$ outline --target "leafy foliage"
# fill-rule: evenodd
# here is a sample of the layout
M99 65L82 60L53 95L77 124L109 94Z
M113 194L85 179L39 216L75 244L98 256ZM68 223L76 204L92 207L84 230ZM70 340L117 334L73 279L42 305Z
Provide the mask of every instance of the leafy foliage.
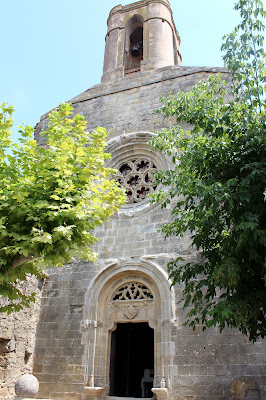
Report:
M265 12L263 9L263 4L261 0L239 0L235 6L235 10L239 10L242 19L240 24L237 25L232 33L224 36L224 42L221 49L226 52L223 58L225 63L233 77L233 92L234 98L238 101L246 101L255 108L257 107L262 111L261 99L263 96L264 87L262 83L265 79L265 54L263 46L264 36L260 33L264 31L264 26L259 17L265 18Z
M192 246L201 252L201 261L187 263L180 257L168 264L170 276L174 283L184 283L185 307L189 306L186 324L195 328L199 323L205 328L218 325L221 331L227 326L239 329L243 334L248 335L251 342L266 335L266 321L265 317L266 303L265 285L266 281L266 210L264 196L266 177L266 121L263 80L265 55L262 47L263 39L260 33L264 26L256 17L265 15L261 0L240 0L234 7L241 12L242 21L230 35L226 36L222 47L226 52L224 59L227 66L232 75L232 86L228 93L226 83L218 76L212 76L196 85L192 91L162 99L163 105L158 111L166 117L175 116L178 124L158 133L152 142L153 147L172 157L174 168L168 171L160 171L157 175L157 181L164 185L163 189L153 195L152 201L161 202L163 208L173 202L172 220L162 226L162 231L166 237L173 235L182 236L187 230L191 235ZM188 123L191 128L185 131L181 128L180 122Z
M98 128L91 134L86 131L86 123L80 114L70 118L73 109L70 104L65 104L50 114L48 128L43 134L46 138L46 146L40 147L33 138L33 128L29 126L20 127L21 138L19 144L12 142L11 133L13 107L3 103L0 113L0 280L0 295L13 301L0 309L2 311L19 310L34 300L34 294L26 296L16 283L25 280L29 274L42 277L42 267L60 266L72 260L74 256L84 259L94 260L96 256L92 246L97 240L93 232L94 228L109 218L124 203L124 193L110 177L114 171L105 167L105 162L111 155L104 153L106 132L104 128Z

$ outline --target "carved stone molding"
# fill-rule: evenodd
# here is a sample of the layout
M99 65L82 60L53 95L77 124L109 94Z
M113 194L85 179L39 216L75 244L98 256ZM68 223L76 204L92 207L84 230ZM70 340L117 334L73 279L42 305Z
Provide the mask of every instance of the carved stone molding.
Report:
M130 305L124 310L124 314L127 318L131 320L135 318L139 311L139 309L137 307Z
M149 320L148 322L149 326L153 329L155 329L158 324L158 321L153 319L154 320Z
M104 325L104 323L100 321L90 320L82 320L80 326L81 332L85 332L91 328L93 328L95 329L99 327L103 327Z
M154 306L152 298L151 300L140 300L116 301L109 304L108 315L109 320L114 321L118 321L137 320L141 319L142 320L147 320L154 319Z
M81 332L86 332L88 330L89 326L89 321L87 320L82 320L80 324L80 328Z
M149 320L154 319L154 300L153 295L150 289L144 284L140 282L134 281L126 281L116 289L111 297L111 300L108 306L108 320L116 322L120 321L137 320Z

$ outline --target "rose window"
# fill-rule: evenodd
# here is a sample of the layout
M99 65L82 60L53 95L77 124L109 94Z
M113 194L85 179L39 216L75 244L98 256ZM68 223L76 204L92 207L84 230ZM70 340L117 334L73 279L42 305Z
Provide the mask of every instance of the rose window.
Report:
M153 174L158 171L157 166L151 161L143 158L139 158L124 162L118 167L118 172L114 178L125 190L127 199L126 203L128 204L137 203L145 199L147 195L153 192L156 188L154 184L155 181L153 177Z

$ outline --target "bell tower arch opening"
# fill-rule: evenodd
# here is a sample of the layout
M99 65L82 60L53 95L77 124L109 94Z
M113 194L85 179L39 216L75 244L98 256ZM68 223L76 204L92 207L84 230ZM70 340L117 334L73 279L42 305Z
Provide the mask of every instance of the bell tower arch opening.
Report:
M125 75L130 73L139 72L141 68L141 62L143 59L143 18L139 15L135 15L130 18L125 27Z

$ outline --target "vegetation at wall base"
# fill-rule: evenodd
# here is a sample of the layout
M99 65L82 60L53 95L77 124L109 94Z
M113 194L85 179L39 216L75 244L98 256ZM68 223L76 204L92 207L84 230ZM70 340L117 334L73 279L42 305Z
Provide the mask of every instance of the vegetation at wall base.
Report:
M152 195L152 201L161 203L162 207L173 204L171 221L163 225L161 229L166 238L174 235L182 237L187 231L191 234L192 247L200 251L201 260L187 263L180 257L169 263L169 275L174 284L184 284L184 307L188 307L186 325L194 328L200 324L204 329L215 326L219 327L221 332L225 327L236 328L254 342L266 335L266 218L265 195L266 168L265 59L262 31L264 27L260 19L265 17L262 2L258 0L239 0L234 7L241 12L241 21L232 34L225 35L222 49L225 53L224 60L232 79L231 87L218 76L212 76L196 85L192 91L171 96L162 99L163 106L157 111L167 117L176 117L177 124L158 133L152 141L152 147L172 157L173 169L166 171L160 171L157 175L157 184L162 183L163 189ZM191 128L183 129L180 123L186 123Z
M4 103L0 107L0 276L0 293L3 302L0 311L18 311L35 300L35 293L28 294L21 282L26 281L29 276L34 275L38 278L43 277L43 269L47 267L61 266L72 261L75 256L85 260L95 260L96 256L93 247L97 240L94 234L94 229L108 219L125 201L124 192L111 177L115 171L105 167L105 162L111 156L105 152L107 131L99 127L93 133L86 132L86 123L81 115L70 116L73 109L70 104L63 104L57 110L50 113L48 127L42 134L46 139L46 146L39 146L33 138L34 128L25 125L20 128L21 138L19 144L13 142L11 133L13 107Z

